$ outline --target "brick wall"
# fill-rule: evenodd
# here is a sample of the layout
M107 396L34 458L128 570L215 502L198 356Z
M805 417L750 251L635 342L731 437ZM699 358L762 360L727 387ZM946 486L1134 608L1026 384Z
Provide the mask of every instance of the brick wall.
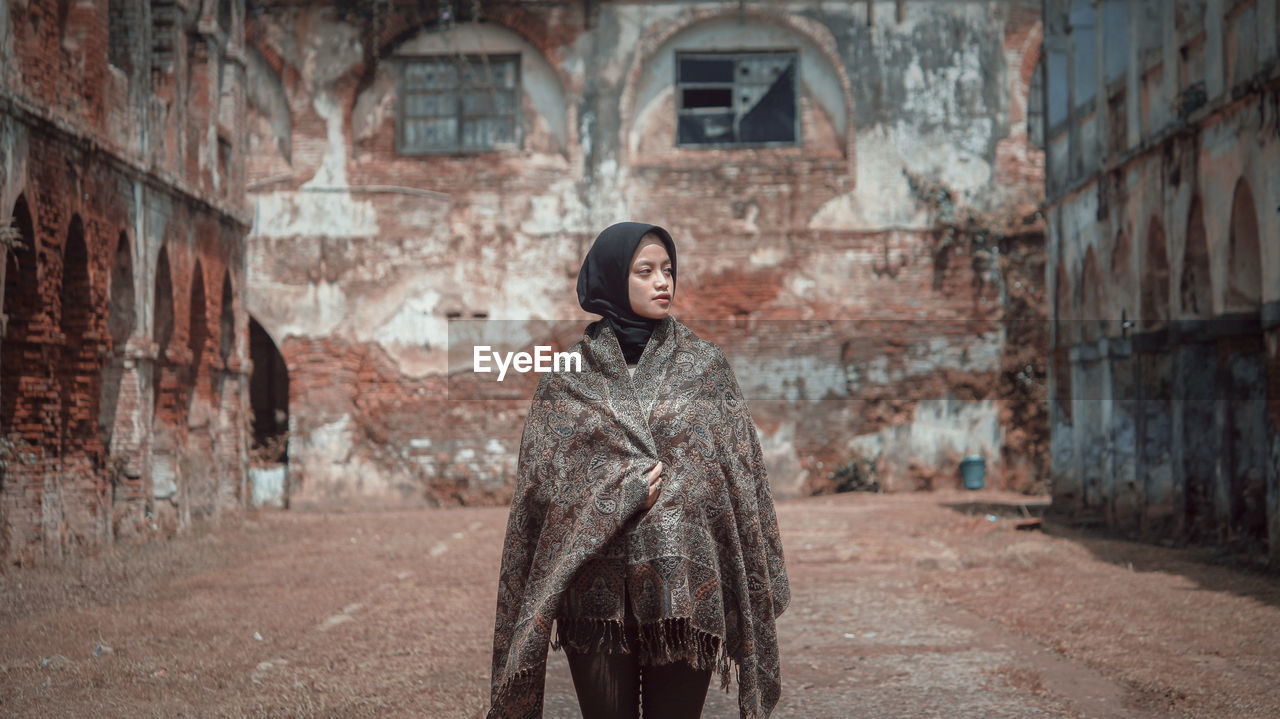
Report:
M861 452L880 451L885 484L896 489L956 483L955 459L973 450L985 453L997 483L1034 490L1042 480L1044 355L1041 226L1021 222L1034 212L1043 171L1042 154L1026 144L1026 87L1039 54L1038 3L993 3L981 19L958 4L906 2L903 20L881 14L868 24L864 7L757 6L740 15L716 3L674 2L561 8L481 6L485 24L439 24L434 5L367 17L318 8L297 14L267 7L251 26L248 176L257 212L250 244L251 312L277 342L289 369L289 474L294 500L327 502L409 497L446 502L505 500L531 384L501 387L508 401L459 401L449 393L449 319L589 321L572 294L578 266L596 232L613 221L636 218L662 225L674 235L682 266L675 316L724 346L751 399L779 491L822 491L833 471ZM678 149L668 56L678 49L743 49L723 39L740 26L759 47L798 48L804 87L797 98L801 141L794 146L762 149ZM392 58L445 47L520 54L524 84L522 150L403 157L396 153L396 80ZM951 189L955 206L943 213L912 191L909 174ZM965 38L951 53L927 49L918 38ZM1005 346L1005 334L1015 334L1026 347ZM1024 433L1011 444L1003 436L1015 426ZM549 104L564 108L563 118L543 112Z
M9 171L0 182L0 211L12 214L29 249L10 256L3 279L7 329L0 341L0 424L4 453L0 493L0 558L7 565L53 560L107 542L145 537L186 527L191 519L236 506L244 500L243 381L247 322L242 291L232 291L230 322L221 322L223 294L206 290L201 299L194 286L244 288L246 215L243 209L243 143L236 128L214 132L230 150L221 178L213 171L216 148L207 142L209 128L217 128L220 107L237 103L236 74L243 72L237 28L210 30L205 17L188 18L171 64L158 63L152 51L156 3L124 2L119 5L132 22L111 24L106 3L30 2L12 6L0 43L6 73L0 76L0 152ZM157 304L158 260L164 257L169 296ZM178 492L157 496L157 466L164 482L177 479ZM188 83L188 54L205 60ZM165 348L156 343L158 323L170 337ZM224 331L232 352L220 354Z

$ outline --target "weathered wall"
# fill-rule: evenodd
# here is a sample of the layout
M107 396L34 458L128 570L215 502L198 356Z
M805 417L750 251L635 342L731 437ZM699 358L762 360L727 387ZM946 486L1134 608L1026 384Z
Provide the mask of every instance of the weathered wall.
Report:
M1041 39L1034 3L930 2L823 4L607 3L481 8L481 22L442 21L432 8L364 15L325 8L266 7L250 26L248 175L255 218L250 240L251 313L275 340L289 369L289 480L296 500L430 496L447 502L506 498L528 395L512 388L509 403L451 400L445 379L449 319L589 321L572 293L577 269L594 234L611 222L634 217L668 227L680 248L681 282L673 314L724 345L750 398L779 492L816 487L869 442L882 449L886 484L900 487L954 479L954 458L971 451L984 452L999 481L1005 432L1024 412L1009 411L1005 379L1024 370L1024 359L1006 351L1009 267L997 246L1033 257L1040 251L1037 225L1020 222L1035 211L1042 175L1041 154L1027 143L1027 94ZM397 155L396 57L473 52L520 55L523 139L521 149L472 154ZM782 48L798 52L800 141L791 147L686 149L675 145L674 52ZM923 195L913 177L950 191L945 209ZM1028 487L1036 474L1024 461L1007 481ZM952 409L920 413L920 399ZM1035 303L1021 302L1025 320L1036 318ZM1043 366L1022 373L1033 385ZM1038 270L1018 282L1039 285Z
M244 311L246 215L243 204L243 134L236 118L244 111L241 3L222 3L232 14L221 17L215 6L172 2L66 3L29 1L5 3L0 20L0 202L17 232L2 275L4 331L0 344L0 560L25 564L118 539L169 531L238 504L244 481L245 331L248 314Z
M1276 0L1241 2L1103 3L1096 19L1090 7L1056 1L1046 2L1046 54L1071 73L1048 76L1049 127L1047 276L1056 309L1052 416L1055 503L1073 513L1096 516L1110 525L1164 539L1230 542L1250 552L1280 556L1280 389L1277 385L1277 331L1280 309L1280 144L1276 130L1280 111ZM1095 58L1082 66L1095 74L1079 80L1081 53ZM1113 41L1092 45L1094 24Z

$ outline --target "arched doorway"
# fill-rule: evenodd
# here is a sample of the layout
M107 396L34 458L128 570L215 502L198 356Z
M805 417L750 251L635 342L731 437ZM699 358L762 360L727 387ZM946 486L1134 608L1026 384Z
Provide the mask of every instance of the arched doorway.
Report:
M289 379L286 363L274 340L255 318L250 317L249 324L250 357L253 367L250 382L250 398L253 420L253 435L251 445L251 462L252 500L255 505L273 505L288 506L287 476L289 415Z
M160 422L162 413L166 416L175 409L171 406L166 406L167 397L166 378L161 369L168 366L167 356L174 329L174 313L173 294L170 262L166 247L161 247L157 256L153 298L153 340L157 354L153 376L153 422Z
M1267 367L1264 337L1259 327L1219 338L1218 351L1221 382L1229 401L1226 413L1224 467L1229 484L1218 489L1229 493L1229 500L1223 503L1229 511L1228 538L1248 544L1247 552L1268 541L1266 514L1268 448L1266 403ZM1250 318L1245 326L1252 327L1261 305L1262 260L1256 207L1249 183L1242 177L1235 186L1228 240L1224 306L1227 313L1241 313Z
M202 386L201 380L204 375L205 351L209 336L207 300L205 290L204 276L202 264L196 261L191 281L191 295L188 320L188 348L190 355L189 376L190 400L195 402L198 394L207 389L207 386Z
M1102 310L1103 306L1098 265L1096 255L1092 246L1089 246L1081 269L1078 304L1080 308L1081 328L1081 337L1084 342L1095 342L1101 337Z
M45 518L46 548L59 543L50 533L57 532L62 540L70 537L89 545L110 538L109 483L101 480L105 466L105 452L99 432L99 405L101 397L102 368L99 311L95 306L84 226L79 215L72 215L63 249L58 325L63 344L58 355L57 374L60 426L57 450L59 466L55 475L56 488L47 481L42 496L42 513ZM62 507L50 510L55 501Z
M150 492L156 522L166 533L176 531L179 518L177 514L179 481L177 455L184 417L180 402L181 386L175 369L169 359L174 332L174 299L171 262L166 246L162 246L157 255L153 293L153 317L152 338L157 352L152 367L152 397L153 403L150 462L151 482Z
M1162 225L1158 219L1154 217L1150 220L1145 249L1141 284L1141 314L1143 330L1151 330L1161 328L1168 321L1169 291L1169 266L1165 233Z
M101 374L99 354L100 342L97 337L87 248L81 218L77 215L72 218L63 254L63 272L60 296L60 329L65 341L59 369L62 429L60 453L64 460L73 457L87 457L99 461L102 450L98 429Z
M124 370L125 348L136 327L136 308L131 243L127 233L121 232L117 241L108 290L108 315L107 320L110 351L103 369L99 419L99 431L103 447L111 449L122 379Z
M1212 289L1210 259L1207 244L1202 201L1198 196L1193 200L1189 214L1180 283L1180 305L1182 314L1187 317L1206 318L1212 314Z
M191 280L191 292L188 310L188 326L187 344L189 363L186 369L186 402L184 407L187 427L186 442L182 452L183 462L181 472L184 502L182 508L184 521L212 516L217 511L218 472L214 469L212 432L214 411L207 348L209 337L208 308L203 265L198 259L194 264Z
M1069 357L1069 348L1077 339L1076 324L1072 318L1071 303L1072 291L1069 275L1064 262L1059 262L1057 266L1054 294L1055 341L1054 362L1055 389L1057 400L1056 404L1061 414L1062 420L1069 425L1072 417L1072 391L1071 368Z
M1179 348L1179 384L1177 389L1182 418L1180 451L1182 457L1180 470L1183 477L1183 535L1192 543L1213 539L1215 520L1214 476L1221 453L1220 433L1215 423L1217 384L1217 350L1212 342L1183 342ZM1212 276L1202 200L1196 195L1189 210L1179 284L1179 314L1186 320L1208 320L1212 314Z
M40 312L42 303L39 291L37 257L35 250L34 222L24 196L19 196L12 213L12 224L17 234L15 240L18 244L7 251L3 306L5 330L0 348L0 429L6 436L15 431L20 422L38 412L34 398L24 394L23 378L36 369L25 361L30 339L29 334L32 321Z
M1110 309L1112 316L1107 319L1127 320L1133 317L1132 286L1132 247L1127 234L1121 231L1116 238L1110 261L1110 273L1109 288L1113 305Z
M1228 247L1228 269L1224 304L1227 312L1257 310L1261 299L1261 256L1259 240L1257 215L1253 196L1248 183L1242 178L1237 184L1234 193Z
M21 518L22 530L13 526L14 518L9 515L9 508L18 508L17 517L39 511L39 507L24 498L28 484L35 481L42 452L38 438L23 434L19 428L40 414L39 388L28 387L43 375L41 363L28 361L28 355L41 356L43 351L29 335L32 322L41 310L41 302L33 217L24 196L19 196L12 211L10 245L6 253L3 297L4 329L0 342L0 434L5 440L6 466L0 473L0 561L8 561L20 548L38 539L30 522Z
M220 306L219 343L219 352L224 366L234 353L236 344L234 313L234 294L230 270L224 273L222 286Z

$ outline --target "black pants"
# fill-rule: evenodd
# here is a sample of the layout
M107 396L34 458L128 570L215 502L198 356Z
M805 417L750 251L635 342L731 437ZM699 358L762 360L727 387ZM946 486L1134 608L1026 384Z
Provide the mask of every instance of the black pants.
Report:
M699 719L712 675L711 669L697 670L684 661L655 666L640 666L635 654L574 653L565 648L583 719L640 719L641 699L643 695L643 716L647 719Z

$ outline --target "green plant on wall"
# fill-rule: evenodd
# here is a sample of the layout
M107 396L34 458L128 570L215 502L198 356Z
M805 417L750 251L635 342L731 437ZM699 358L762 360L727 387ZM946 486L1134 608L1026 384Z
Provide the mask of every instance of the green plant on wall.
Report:
M38 458L34 447L21 436L15 433L0 436L0 475L7 475L11 467L35 464Z
M10 224L0 228L0 245L4 246L6 254L15 255L15 262L17 250L26 249L26 245L22 241L22 236L20 232L11 220Z

